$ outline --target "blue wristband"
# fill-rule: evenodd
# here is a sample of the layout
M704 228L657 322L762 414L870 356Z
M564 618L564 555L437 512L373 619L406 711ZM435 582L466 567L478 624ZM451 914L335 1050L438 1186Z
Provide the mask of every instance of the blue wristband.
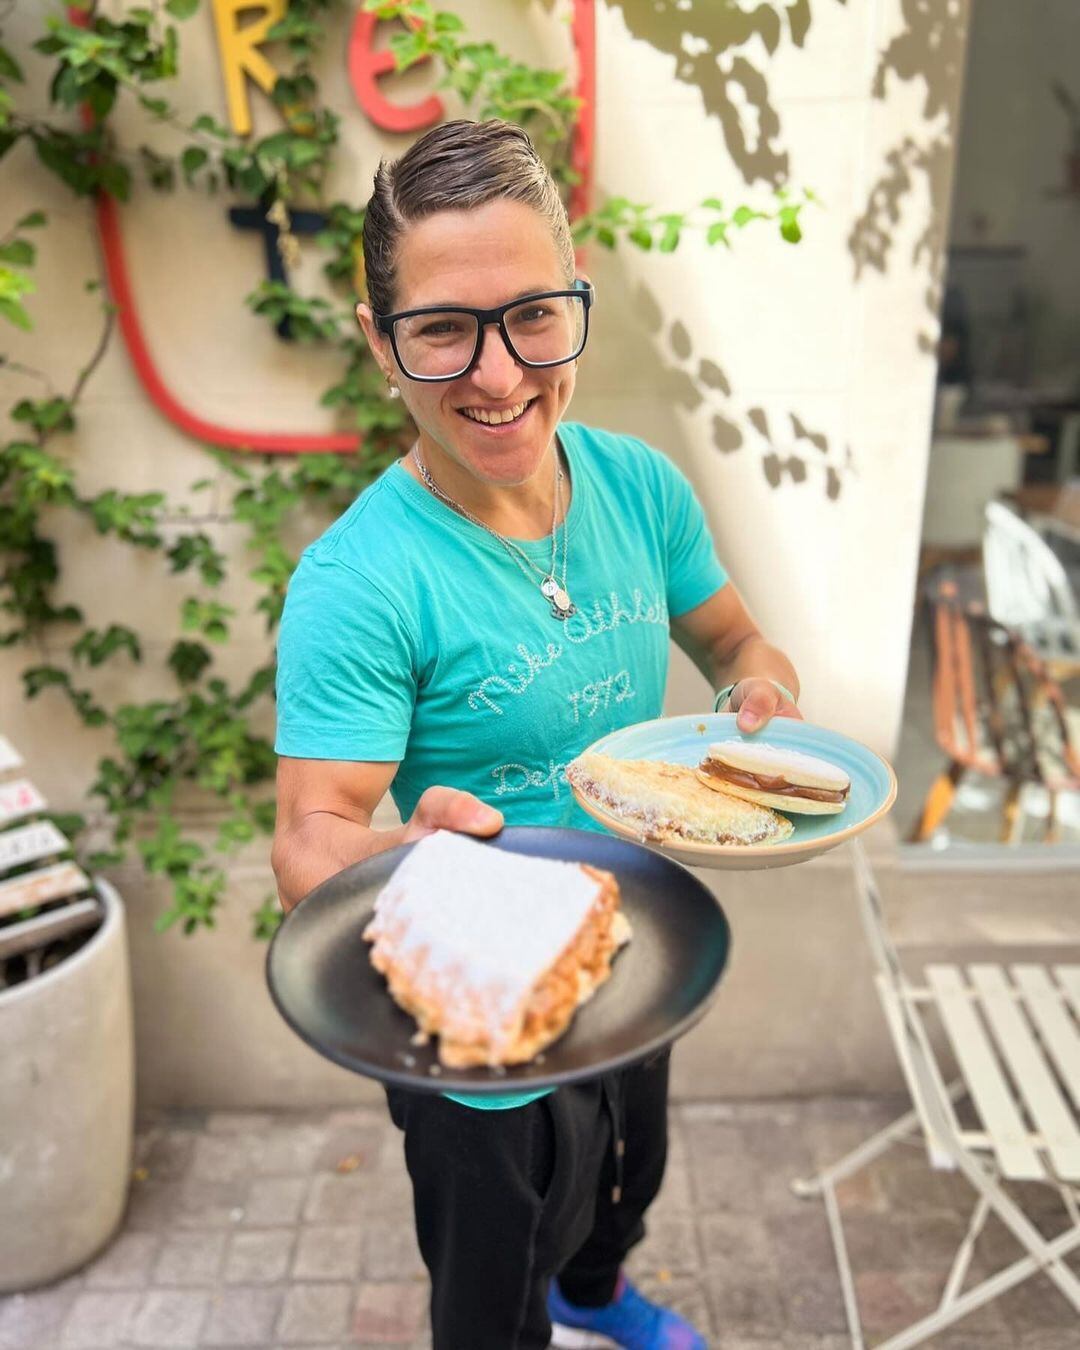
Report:
M730 684L717 692L714 703L714 712L719 714L726 706L737 684ZM784 685L770 677L743 677L747 678L759 678L766 679L789 701L793 704L797 704L797 699Z

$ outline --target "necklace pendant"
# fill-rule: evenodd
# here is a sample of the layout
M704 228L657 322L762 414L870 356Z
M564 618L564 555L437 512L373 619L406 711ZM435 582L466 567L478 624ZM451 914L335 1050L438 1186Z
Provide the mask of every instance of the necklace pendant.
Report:
M552 575L548 575L543 580L540 585L541 594L548 600L554 601L557 594L560 588Z
M552 616L562 621L570 617L576 613L576 608L573 604L567 592L561 587L557 587L550 598Z

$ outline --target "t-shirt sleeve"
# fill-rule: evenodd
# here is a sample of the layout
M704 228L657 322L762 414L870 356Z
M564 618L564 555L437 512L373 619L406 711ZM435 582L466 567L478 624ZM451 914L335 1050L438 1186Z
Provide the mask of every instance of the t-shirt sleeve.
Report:
M324 562L305 555L290 581L278 639L276 754L290 757L363 761L398 761L404 756L416 694L415 644L398 611L366 576L336 561Z
M727 583L728 574L719 560L703 509L686 477L667 457L656 453L661 485L660 495L664 506L667 549L667 599L669 614L675 618L701 604Z

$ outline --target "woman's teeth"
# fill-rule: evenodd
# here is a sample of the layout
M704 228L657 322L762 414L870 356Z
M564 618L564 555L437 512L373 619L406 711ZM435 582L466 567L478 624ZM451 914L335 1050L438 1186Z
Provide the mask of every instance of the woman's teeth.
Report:
M489 410L478 408L463 408L459 410L467 417L485 424L497 425L513 421L523 414L531 401L531 399L504 410Z

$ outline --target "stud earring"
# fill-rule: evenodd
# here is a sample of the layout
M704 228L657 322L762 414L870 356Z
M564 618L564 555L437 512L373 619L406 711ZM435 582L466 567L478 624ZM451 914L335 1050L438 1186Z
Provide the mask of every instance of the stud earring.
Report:
M387 376L388 396L392 399L396 399L401 397L401 390L391 376Z

